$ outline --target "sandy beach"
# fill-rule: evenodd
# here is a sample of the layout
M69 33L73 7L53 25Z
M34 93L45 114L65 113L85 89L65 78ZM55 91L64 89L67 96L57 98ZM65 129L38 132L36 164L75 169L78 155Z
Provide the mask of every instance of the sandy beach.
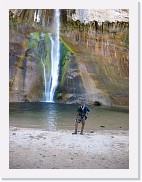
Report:
M67 130L49 131L41 129L20 128L16 127L10 127L9 150L9 168L12 169L129 169L129 134L128 130L102 130L84 131L84 135L80 135L80 132L76 135L72 135L73 131Z

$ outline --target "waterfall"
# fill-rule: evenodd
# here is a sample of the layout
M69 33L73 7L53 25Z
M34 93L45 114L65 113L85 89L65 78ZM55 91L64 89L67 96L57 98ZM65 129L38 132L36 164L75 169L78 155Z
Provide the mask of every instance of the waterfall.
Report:
M47 82L46 78L47 78L46 74L46 70L45 65L42 59L43 70L44 74L44 90L45 96L45 100L47 100Z
M41 59L43 68L44 78L44 101L47 102L53 102L54 96L55 91L58 84L59 67L60 53L60 49L59 32L60 23L59 19L60 17L60 13L59 9L56 9L55 12L53 27L54 28L54 32L50 33L48 33L49 38L51 43L50 50L50 62L51 66L50 73L48 69L48 75L47 75L45 63L46 59L44 61L43 59L43 52L45 51L44 47L44 43L42 41L39 46L41 50L40 53L42 55ZM40 41L44 40L44 36L42 32L40 36ZM35 16L36 18L36 13Z
M39 10L35 10L34 17L34 21L39 22L40 22L40 10L38 9Z
M60 48L59 35L60 19L59 21L60 16L60 12L59 9L57 9L55 10L54 25L54 32L55 30L54 34L49 34L49 36L51 43L51 72L50 79L51 77L50 82L52 83L50 83L49 100L46 101L54 102L53 101L55 90L58 84L59 65L60 55Z

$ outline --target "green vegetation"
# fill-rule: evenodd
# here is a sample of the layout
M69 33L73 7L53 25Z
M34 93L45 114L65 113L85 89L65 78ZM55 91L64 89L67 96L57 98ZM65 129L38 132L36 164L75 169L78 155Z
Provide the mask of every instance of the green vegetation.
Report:
M60 36L60 39L64 47L64 49L67 49L65 50L72 52L70 53L75 53L72 48L67 45L64 40L62 36ZM62 52L62 51L61 50L61 52Z
M60 62L59 69L60 67L59 72L59 84L56 90L56 98L58 99L62 99L64 94L63 95L64 90L63 86L64 88L64 85L66 76L67 68L68 70L69 60L68 62L69 58L68 59L70 52L71 54L75 52L64 42L62 42L62 38L59 40L61 40L60 47Z
M40 39L39 35L40 37L40 32L32 32L34 33L30 33L27 37L30 39L39 41Z
M42 62L43 61L48 71L50 70L50 40L47 34L43 34L42 32L44 38L41 41L40 38L41 32L35 32L28 35L29 42L28 43L28 47L33 50L34 50L38 57L39 63L40 65Z
M72 53L81 53L82 52L79 48L69 41L67 41L67 40L64 36L60 35L60 39L61 41L64 45L66 49L67 50L71 52Z
M63 43L61 43L60 48L60 63L59 68L60 66L59 75L59 80L60 86L62 86L64 82L65 75L68 65L67 57L68 53L69 51L70 53L70 49L68 49L68 47Z
M41 77L42 75L42 83L44 79L43 68L42 62L43 62L46 68L46 73L49 78L50 74L50 69L51 65L50 56L50 40L47 34L45 34L41 32L34 32L32 33L31 33L27 36L29 40L28 45L29 49L33 50L34 51L36 56L38 57L36 57L38 60L38 66L39 70L43 71L42 72Z

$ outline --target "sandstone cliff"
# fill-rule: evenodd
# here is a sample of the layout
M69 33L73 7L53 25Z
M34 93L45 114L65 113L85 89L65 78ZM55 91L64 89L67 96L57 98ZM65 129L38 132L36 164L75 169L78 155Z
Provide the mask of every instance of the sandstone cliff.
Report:
M60 35L61 47L60 52L61 56L60 61L60 67L59 84L56 91L55 98L56 101L71 103L76 103L80 98L84 98L90 104L97 100L103 105L111 105L128 106L129 96L129 19L128 10L61 10L60 22L61 20ZM42 32L46 35L54 30L52 23L54 10L40 10L40 20L32 21L34 20L35 10L10 10L10 64L9 62L10 70L10 101L42 101L44 98L44 91L43 70L41 62L41 59L46 60L47 74L49 74L50 64L50 44L47 37L43 40L40 39L40 33Z

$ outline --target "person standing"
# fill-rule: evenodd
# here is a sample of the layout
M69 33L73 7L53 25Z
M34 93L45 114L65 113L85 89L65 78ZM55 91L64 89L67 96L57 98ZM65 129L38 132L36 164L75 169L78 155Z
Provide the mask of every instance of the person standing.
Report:
M80 134L83 135L84 125L85 127L85 121L87 118L88 112L90 112L89 106L88 108L83 101L82 101L80 106L78 107L77 112L75 124L75 129L74 133L71 134L77 134L78 124L81 123L82 124L81 129L81 130Z

